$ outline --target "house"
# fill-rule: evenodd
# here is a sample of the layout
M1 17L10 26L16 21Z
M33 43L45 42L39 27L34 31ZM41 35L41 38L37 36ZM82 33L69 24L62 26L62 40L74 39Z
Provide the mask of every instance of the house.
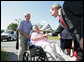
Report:
M44 24L39 24L37 25L39 28L41 32L46 33L52 33L50 32L54 31L48 23Z

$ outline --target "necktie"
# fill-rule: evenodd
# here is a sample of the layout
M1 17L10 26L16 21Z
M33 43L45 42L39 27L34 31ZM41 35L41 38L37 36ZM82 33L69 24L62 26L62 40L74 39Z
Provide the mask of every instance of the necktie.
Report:
M61 17L61 15L59 15L59 18L64 27L65 27L65 25Z

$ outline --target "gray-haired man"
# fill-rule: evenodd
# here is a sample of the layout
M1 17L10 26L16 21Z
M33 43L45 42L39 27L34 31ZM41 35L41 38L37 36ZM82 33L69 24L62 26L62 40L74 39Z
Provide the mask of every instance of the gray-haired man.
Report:
M61 8L60 4L56 3L53 4L50 9L50 14L56 18L58 15L60 20L60 22L59 20L60 24L58 28L60 29L58 29L53 33L57 34L56 33L58 34L59 33L65 28L70 32L71 32L72 35L73 33L73 38L75 42L74 41L75 47L73 48L77 51L78 61L82 61L83 59L83 2L81 1L65 1L62 8Z
M18 53L19 53L18 57L19 61L22 61L23 59L23 54L25 50L26 52L27 48L27 42L24 40L29 39L30 39L30 36L29 35L32 28L32 25L30 21L30 13L25 13L25 15L24 15L26 20L23 20L21 21L19 27L18 25L18 30L20 34L19 37L19 48Z

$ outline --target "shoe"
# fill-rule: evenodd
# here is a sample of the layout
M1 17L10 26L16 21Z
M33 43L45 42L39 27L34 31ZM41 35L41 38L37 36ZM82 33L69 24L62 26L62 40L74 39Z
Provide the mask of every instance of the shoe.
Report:
M72 56L74 57L70 57L70 61L76 61L76 57Z

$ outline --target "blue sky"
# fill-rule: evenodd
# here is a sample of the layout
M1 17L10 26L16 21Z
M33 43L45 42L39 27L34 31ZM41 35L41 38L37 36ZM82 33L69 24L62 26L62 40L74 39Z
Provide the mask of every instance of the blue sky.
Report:
M49 23L51 26L53 30L54 28L54 30L58 27L59 23L58 19L59 20L58 16L57 18L55 18L52 16L51 15L49 11L50 10L50 6L54 3L57 2L62 6L64 2L65 1L1 1L1 29L6 29L7 27L10 23L15 23L17 22L13 19L20 19L20 17L23 21L24 17L24 13L26 12L30 12L31 14L31 22L32 24L45 23Z

